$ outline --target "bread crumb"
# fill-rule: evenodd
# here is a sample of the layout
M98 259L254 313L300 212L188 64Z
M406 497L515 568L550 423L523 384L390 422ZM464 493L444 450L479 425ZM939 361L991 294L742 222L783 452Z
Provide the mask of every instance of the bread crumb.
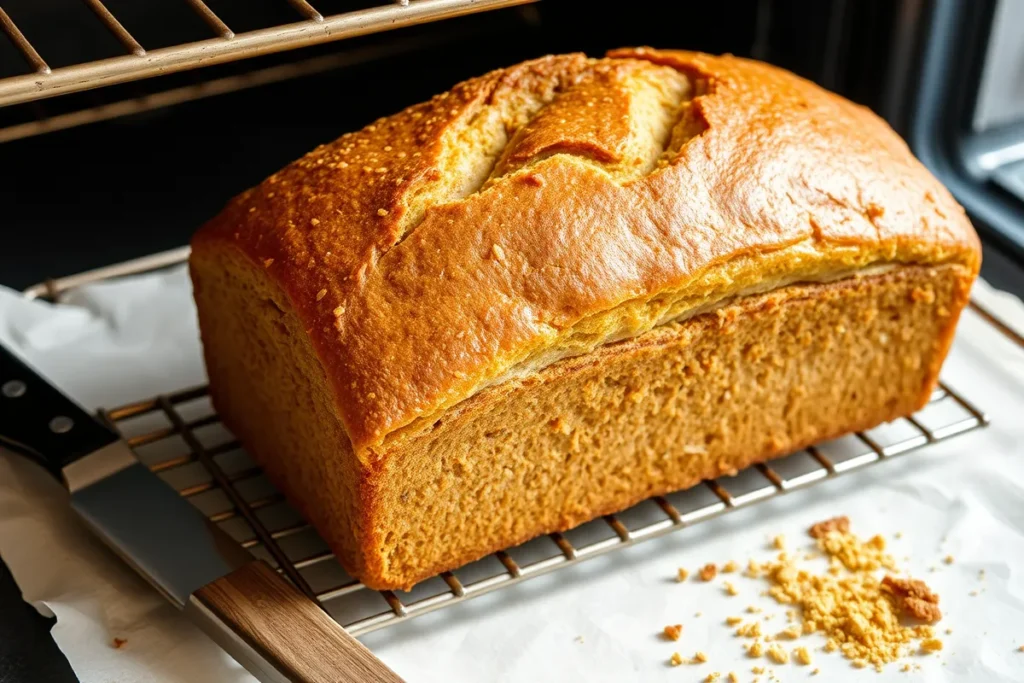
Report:
M947 628L946 630L945 628L945 632L947 635L951 635L953 632L952 628Z
M689 576L689 573L687 569L680 567L677 571L677 581L682 582L686 581Z
M788 663L790 658L788 652L778 645L774 644L768 647L767 654L770 659L779 664L783 664Z
M735 616L731 616L726 618L725 623L730 626L734 626L740 624L742 621L742 617Z
M801 627L794 625L778 633L776 637L781 638L796 639L800 637L801 633Z
M945 564L949 565L953 564L955 558L951 555L947 555L943 560Z
M974 597L978 595L979 593L977 590L973 590L969 592L969 596Z
M756 666L752 667L752 672L759 675L763 674L765 671L764 667L759 666Z
M806 647L801 646L794 649L793 654L796 661L802 665L809 665L813 662L810 654Z
M673 652L671 656L669 661L672 666L678 666L683 664L683 660L681 656L678 652Z
M707 661L707 655L703 651L699 651L695 653L695 654L693 659L697 662L703 663Z
M322 289L317 293L316 298L316 300L319 301L323 299L326 295L327 294L327 290L326 289Z
M812 676L813 675L817 676L820 672L820 670L819 668L815 668L810 672Z
M824 651L830 653L835 651L838 649L838 645L835 640L830 638L828 639L823 647Z
M903 533L901 532L895 532L894 536L894 538L899 539L900 539L903 537Z
M749 622L739 627L736 631L736 635L743 637L752 637L754 638L761 637L762 634L759 622Z
M584 643L584 637L583 635L579 635L573 640L578 643Z
M943 643L941 640L934 638L929 638L922 641L920 646L922 652L928 653L940 651L943 649Z
M738 566L736 562L730 560L724 564L721 570L724 573L732 573L738 571Z
M309 221L313 226L317 226L320 224L320 220L317 218L313 218Z
M505 253L500 245L496 243L494 243L491 250L494 258L499 261L504 261L505 257Z
M683 628L681 624L677 624L675 625L666 625L663 630L664 636L670 640L675 641L679 640Z
M785 539L784 535L780 534L775 536L772 540L772 544L775 549L780 550L785 550Z
M910 672L911 668L910 664L905 664L900 668L901 672Z
M853 666L857 668L865 668L868 664L867 660L861 659L857 659L853 661Z
M708 675L705 679L705 683L713 683L720 679L720 672L713 672L708 674Z
M941 612L938 606L939 599L937 595L932 592L925 583L919 580L896 578L891 575L886 575L881 583L881 587L895 598L900 609L904 612L927 623L932 623L941 619Z
M747 612L749 613L756 614L762 612L762 609L758 607L752 605L747 607Z
M387 209L383 208L379 208L377 211L377 215L383 217L389 215L389 211Z
M759 641L755 641L754 643L749 646L747 651L749 656L755 658L761 657L763 653L763 645Z
M699 612L699 611L695 613L695 617L699 617L698 618L702 616L702 612Z
M116 649L120 649L127 643L127 639L124 639L116 637L112 639L112 646Z
M734 672L730 672L728 675L728 679L729 683L738 683L739 679L737 674Z
M730 582L724 582L724 589L727 594L731 596L736 596L739 592L734 585Z
M811 526L808 531L809 535L815 539L821 538L831 532L837 532L843 534L849 533L850 526L848 517L844 516L839 516L819 522Z
M713 580L717 574L717 568L715 564L709 563L700 569L699 574L700 580L707 582Z

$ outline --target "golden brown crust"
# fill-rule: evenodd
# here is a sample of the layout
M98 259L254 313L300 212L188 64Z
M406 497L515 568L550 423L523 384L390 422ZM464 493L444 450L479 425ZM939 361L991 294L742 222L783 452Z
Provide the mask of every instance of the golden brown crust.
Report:
M194 250L237 249L279 285L310 336L332 388L339 415L359 459L411 422L450 407L524 364L541 363L550 349L582 354L614 337L634 336L674 315L792 275L810 280L879 263L960 263L976 274L981 256L977 239L961 209L883 122L869 112L779 69L733 57L641 49L617 51L598 61L579 55L547 57L467 81L451 91L321 147L235 200L195 237Z

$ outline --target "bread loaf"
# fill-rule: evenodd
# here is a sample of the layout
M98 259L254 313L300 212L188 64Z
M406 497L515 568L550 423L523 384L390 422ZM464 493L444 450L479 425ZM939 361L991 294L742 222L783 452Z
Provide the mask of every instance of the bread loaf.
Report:
M275 483L325 538L347 570L373 588L399 588L543 533L562 530L644 499L910 413L926 403L980 264L980 244L962 209L876 115L785 71L742 58L626 48L599 60L576 54L547 57L495 71L318 148L233 201L194 237L191 266L211 393L218 412Z

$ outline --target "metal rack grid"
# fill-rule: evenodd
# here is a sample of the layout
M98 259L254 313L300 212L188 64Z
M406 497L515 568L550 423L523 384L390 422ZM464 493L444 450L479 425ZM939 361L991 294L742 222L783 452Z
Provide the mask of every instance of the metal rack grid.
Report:
M986 425L986 415L947 385L940 384L927 407L915 415L881 427L806 449L778 460L748 468L735 477L712 480L682 492L655 497L621 513L601 518L564 533L554 533L423 582L410 592L372 591L345 573L323 541L268 482L214 413L204 386L100 412L102 418L122 433L144 462L255 555L268 561L354 635L364 634L611 551L672 532L741 507L811 485L875 463L882 462Z
M21 53L32 70L28 73L0 80L0 107L83 90L234 61L459 16L528 3L535 0L397 0L389 4L324 17L308 0L283 0L296 11L296 22L235 34L203 0L186 0L186 4L199 16L214 35L204 40L147 51L100 0L82 0L121 44L126 54L117 57L52 69L7 13L0 6L0 27Z

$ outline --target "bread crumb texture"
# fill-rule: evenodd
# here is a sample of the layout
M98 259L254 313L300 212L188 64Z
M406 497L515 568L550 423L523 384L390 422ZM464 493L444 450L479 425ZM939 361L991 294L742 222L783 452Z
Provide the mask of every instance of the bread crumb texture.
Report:
M674 625L666 625L663 630L663 633L666 638L673 641L678 641L681 635L683 627L679 624Z
M715 564L710 563L702 567L699 573L700 580L707 582L713 580L717 574L717 568Z
M765 656L776 664L797 663L804 666L812 665L811 648L801 644L791 649L784 646L784 641L798 641L806 635L819 633L826 639L822 650L827 653L838 652L857 668L873 668L881 672L884 666L918 652L928 654L943 651L943 642L935 636L932 624L942 618L938 597L923 581L898 575L895 559L886 552L886 540L878 534L864 541L850 531L850 520L844 515L814 524L808 531L818 549L811 557L827 560L827 570L818 573L799 563L798 557L807 558L807 553L787 553L783 535L773 537L771 546L780 551L775 559L764 562L750 559L744 577L766 581L768 585L763 594L786 608L785 615L790 625L773 636L762 633L762 623L775 615L769 614L744 622L743 617L731 616L724 618L725 626L734 627L735 637L752 639L743 645L751 659ZM709 580L715 577L715 565L709 562L701 571L701 579ZM752 604L746 612L756 615L762 610ZM704 654L698 651L694 661L706 661ZM902 671L911 671L911 664L904 664Z

